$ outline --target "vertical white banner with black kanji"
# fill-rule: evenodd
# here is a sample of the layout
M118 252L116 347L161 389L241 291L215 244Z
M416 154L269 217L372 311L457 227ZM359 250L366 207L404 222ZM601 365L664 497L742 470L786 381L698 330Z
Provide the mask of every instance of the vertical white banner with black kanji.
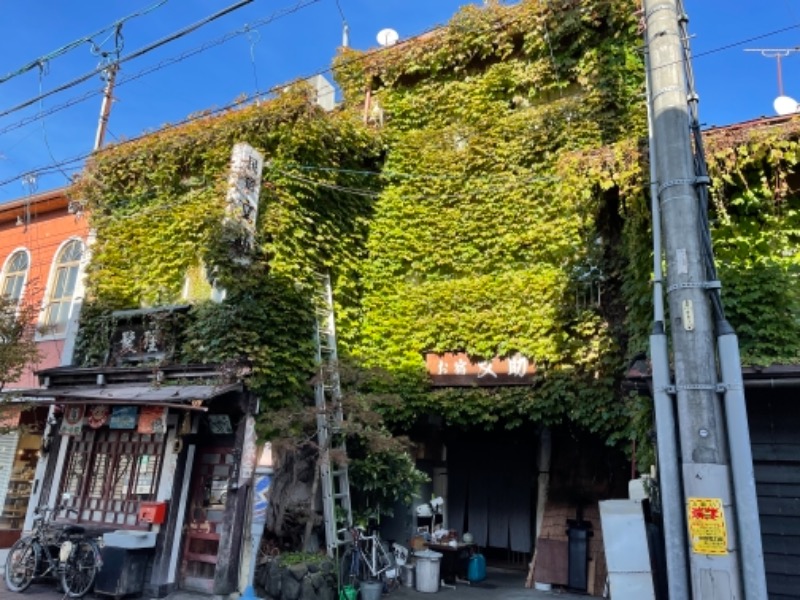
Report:
M226 217L241 225L246 234L245 243L249 250L253 247L256 229L256 222L264 159L262 154L246 143L238 143L233 146L231 161L231 167L228 182Z

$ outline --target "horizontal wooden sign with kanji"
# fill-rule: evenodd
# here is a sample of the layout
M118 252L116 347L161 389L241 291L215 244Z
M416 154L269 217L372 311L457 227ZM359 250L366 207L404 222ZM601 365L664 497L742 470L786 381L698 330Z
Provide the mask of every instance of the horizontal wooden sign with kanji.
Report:
M482 386L486 387L520 385L532 385L537 371L536 363L531 359L519 353L503 358L482 359L472 358L465 352L447 352L445 353L425 353L427 370L430 377L431 385L437 387L467 387Z

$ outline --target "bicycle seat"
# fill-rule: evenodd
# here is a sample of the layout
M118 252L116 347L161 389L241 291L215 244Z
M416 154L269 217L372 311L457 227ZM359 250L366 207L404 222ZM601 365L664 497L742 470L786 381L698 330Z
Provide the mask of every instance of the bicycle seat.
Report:
M68 525L63 528L64 533L68 535L81 535L85 533L85 528L81 526L75 525Z

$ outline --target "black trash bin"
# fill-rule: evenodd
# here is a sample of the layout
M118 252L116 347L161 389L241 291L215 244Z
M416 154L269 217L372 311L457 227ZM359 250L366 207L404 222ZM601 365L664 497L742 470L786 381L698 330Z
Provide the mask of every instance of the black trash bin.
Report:
M95 593L107 595L119 598L134 594L139 595L143 593L147 566L150 557L153 552L153 549L134 549L106 546L101 549L103 564L97 575L95 583Z
M134 594L139 595L143 593L145 584L146 572L149 562L154 553L156 534L152 532L120 530L113 532L108 532L103 535L104 547L100 550L103 564L95 579L95 592L119 598Z
M588 587L588 538L592 536L591 523L587 521L577 520L567 520L568 527L567 531L568 539L568 587L572 589L586 591Z

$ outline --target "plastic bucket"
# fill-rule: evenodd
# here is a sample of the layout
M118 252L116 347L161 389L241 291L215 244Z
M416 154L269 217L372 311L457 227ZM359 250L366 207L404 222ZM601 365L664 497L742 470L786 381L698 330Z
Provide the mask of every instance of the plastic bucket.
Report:
M473 554L470 559L468 565L467 579L471 582L479 582L486 578L486 564L485 557L481 554Z
M368 582L362 582L360 586L360 600L380 600L383 590L383 586L382 582Z
M443 554L429 550L416 552L414 555L417 559L416 566L416 590L419 592L438 592L440 580L440 562Z
M340 591L339 596L339 600L357 600L358 590L354 587L349 585L345 585Z

